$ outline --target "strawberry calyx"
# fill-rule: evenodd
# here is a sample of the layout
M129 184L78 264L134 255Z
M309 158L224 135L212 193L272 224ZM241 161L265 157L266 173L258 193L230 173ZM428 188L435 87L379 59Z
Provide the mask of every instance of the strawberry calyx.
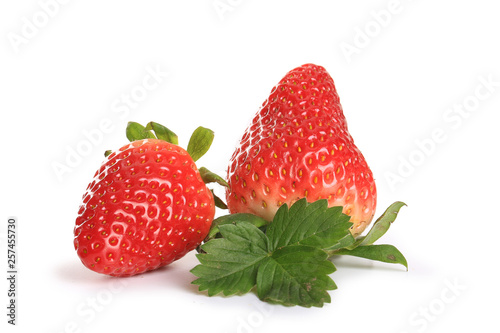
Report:
M172 131L166 127L158 123L154 122L149 122L146 126L144 130L147 131L154 131L155 134L158 139L166 141L170 143L178 145L178 136Z
M165 126L152 121L145 126L139 123L130 121L127 125L126 130L126 137L130 142L147 139L156 139L165 141L178 146L178 136L171 130ZM193 160L195 162L201 158L210 148L214 138L214 132L207 128L200 126L193 131L186 150ZM205 167L200 167L198 170L202 179L205 184L216 183L225 187L229 187L228 183L220 176L212 172ZM227 210L227 206L223 200L216 196L213 190L211 189L216 207ZM105 154L106 158L111 153L111 150L106 150Z
M250 213L238 213L221 216L213 220L209 233L202 244L197 247L199 264L190 271L198 278L191 283L197 285L200 291L207 290L209 297L221 293L225 295L242 294L255 290L259 298L263 301L287 306L320 307L331 301L327 291L338 288L329 275L337 269L330 258L344 254L387 263L401 264L408 270L407 261L398 249L391 245L373 243L385 234L398 215L399 210L406 204L398 201L390 205L365 236L354 238L349 230L352 225L351 217L342 212L343 206L329 207L326 199L309 202L303 197L291 205L283 204L275 214L273 220L269 221Z

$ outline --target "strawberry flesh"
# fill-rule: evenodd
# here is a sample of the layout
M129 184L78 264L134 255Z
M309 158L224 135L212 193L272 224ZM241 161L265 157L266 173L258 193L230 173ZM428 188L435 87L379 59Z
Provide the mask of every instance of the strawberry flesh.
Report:
M93 271L114 276L128 276L137 274L170 264L198 246L207 235L215 213L215 209L212 195L201 178L197 168L189 154L179 146L158 139L146 139L132 142L111 154L96 173L93 181L89 184L76 220L74 246L83 264Z

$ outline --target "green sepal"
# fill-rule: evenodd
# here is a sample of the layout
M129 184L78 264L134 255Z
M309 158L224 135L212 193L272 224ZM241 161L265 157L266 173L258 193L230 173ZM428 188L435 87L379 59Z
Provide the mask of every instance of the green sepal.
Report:
M391 225L396 219L400 209L407 204L397 201L390 205L385 211L375 222L366 236L358 238L354 244L346 248L353 249L359 246L371 245L380 238L387 232Z
M228 208L225 202L216 195L212 189L209 191L211 191L214 199L214 202L215 206L221 209L228 209Z
M111 154L112 154L112 150L107 150L104 152L104 156L107 157Z
M212 130L199 126L193 133L190 139L187 147L187 151L193 160L196 161L204 155L209 149L213 141L214 137L214 133Z
M166 127L158 123L150 121L146 126L144 130L149 131L153 130L155 134L158 139L166 141L173 144L178 145L178 136L172 131Z
M153 133L152 133L143 126L141 124L134 122L128 122L126 129L126 135L127 139L131 142L139 140L148 139L156 139L156 138Z
M353 243L343 248L331 249L327 249L330 256L337 255L350 255L383 262L400 264L404 266L408 269L406 258L403 255L397 248L391 245L381 244L383 245L373 245L373 243L382 237L387 232L391 225L395 220L401 208L406 205L405 203L398 201L390 205L380 217L375 222L369 231L366 236L360 237Z
M359 257L389 263L400 264L404 266L408 271L408 266L407 261L403 254L395 247L391 245L382 244L380 245L361 245L352 250L344 249L339 250L334 253L334 255L347 255Z
M200 167L198 171L199 171L201 177L205 184L214 182L218 184L229 188L229 186L227 182L220 176L212 172L206 168L204 167Z

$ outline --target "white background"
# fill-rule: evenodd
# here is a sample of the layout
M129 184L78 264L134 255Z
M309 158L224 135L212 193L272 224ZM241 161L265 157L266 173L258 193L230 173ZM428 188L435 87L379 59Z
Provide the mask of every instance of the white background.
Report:
M256 0L154 1L1 1L0 10L1 199L0 203L2 272L6 272L6 217L18 216L18 326L7 325L7 280L0 282L1 326L11 332L99 332L112 331L298 332L319 330L359 332L396 332L491 331L498 316L498 249L500 182L498 161L500 89L499 7L492 1L389 1L260 1ZM73 227L82 193L103 159L103 152L126 144L124 129L127 121L156 121L176 130L184 147L192 131L201 124L217 133L212 150L198 163L224 175L230 156L248 123L270 91L286 72L309 61L325 67L334 78L352 136L373 170L378 185L378 216L394 200L408 203L382 242L394 244L406 255L410 269L353 258L335 260L338 270L331 275L340 289L330 292L333 302L320 309L274 307L258 301L255 295L209 298L190 283L195 277L188 271L198 263L193 253L164 269L124 280L96 274L82 266L73 249ZM123 108L125 95L138 94L149 69L169 74L131 106ZM104 133L99 125L110 120L113 128ZM80 161L70 154L78 149L86 155ZM53 167L67 164L62 176ZM85 133L95 133L90 145Z

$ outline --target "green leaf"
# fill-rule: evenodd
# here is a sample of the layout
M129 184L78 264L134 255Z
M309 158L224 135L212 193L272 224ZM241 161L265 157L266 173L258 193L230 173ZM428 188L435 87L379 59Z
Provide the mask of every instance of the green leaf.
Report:
M376 221L373 225L370 230L365 237L360 238L356 245L352 247L371 245L377 240L385 234L388 230L392 222L394 222L397 217L399 210L407 204L398 201L389 206L383 214Z
M104 152L104 156L107 157L112 153L112 150L107 150Z
M328 256L326 252L312 246L298 245L292 245L276 250L271 257L267 257L259 266L257 276L257 293L259 298L265 301L289 306L294 305L298 305L306 307L322 307L324 303L330 303L331 300L327 290L331 290L336 289L336 285L328 275L335 271L335 266L331 262L327 260Z
M246 222L251 224L259 228L268 224L269 222L255 215L246 213L239 213L235 214L230 214L219 217L213 220L209 233L206 240L213 238L219 233L219 227L223 225L230 224L235 224L239 222Z
M187 147L187 151L193 160L196 161L200 158L207 152L211 145L213 141L214 137L214 132L209 129L199 126L193 133L190 139Z
M155 139L156 137L148 130L146 130L146 128L140 124L135 122L128 122L126 129L126 135L127 139L131 142L138 140L149 139Z
M328 259L328 255L351 255L391 263L398 263L407 267L406 258L392 245L361 245L351 250L344 248L353 244L354 240L349 229L353 225L349 221L350 217L342 213L342 207L334 207L328 208L326 199L310 203L302 198L289 208L286 204L279 208L271 224L253 214L236 214L223 216L215 220L205 243L201 247L202 253L196 255L200 262L192 271L198 278L192 283L199 285L199 290L207 290L209 296L221 293L228 295L246 293L256 286L257 295L261 300L287 306L320 307L331 301L328 290L336 289L336 285L328 275L335 271L335 266ZM393 221L394 208L377 221L381 226L385 226ZM385 227L372 232L367 242L377 239L386 231ZM397 211L402 207L395 206Z
M214 183L212 182L218 183L218 184L229 188L229 186L227 182L221 177L204 167L202 167L198 170L202 179L206 184L209 183Z
M406 260L402 253L395 247L391 245L381 244L383 245L371 245L359 246L352 250L342 249L334 253L336 255L347 255L359 257L389 263L402 264L408 271L408 265Z
M208 290L208 295L212 296L222 292L225 296L240 293L246 293L255 286L258 268L261 262L269 255L268 250L268 240L264 233L259 229L251 224L246 222L241 222L234 224L221 225L219 228L223 238L213 239L200 247L207 253L196 255L201 264L192 269L191 272L199 278L191 283L199 285L199 291Z
M290 208L285 204L279 208L272 222L268 227L266 233L270 240L272 250L292 244L299 244L313 246L322 249L329 249L348 246L353 243L354 239L348 229L353 225L349 222L350 217L342 213L342 207L334 207L328 208L327 200L318 200L312 203L307 203L306 199L304 198L294 203Z
M172 131L166 127L158 123L154 122L150 122L146 125L145 130L149 131L152 130L155 132L156 136L158 139L166 141L173 144L178 144L178 136Z

